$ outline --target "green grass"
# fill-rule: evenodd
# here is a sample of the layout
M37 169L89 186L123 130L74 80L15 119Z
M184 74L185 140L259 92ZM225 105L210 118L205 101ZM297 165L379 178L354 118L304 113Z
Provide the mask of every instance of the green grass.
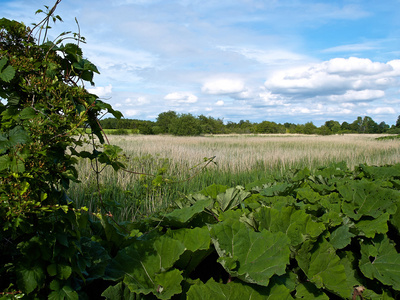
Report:
M314 136L292 135L231 135L195 137L152 136L132 135L113 135L108 137L111 143L119 146L125 151L126 157L124 162L128 170L155 175L151 176L129 173L124 171L116 172L107 167L100 176L100 192L105 209L114 215L117 220L134 220L168 208L175 200L183 195L193 193L215 183L229 186L244 185L271 176L287 174L289 170L307 167L311 169L332 163L344 161L351 168L361 163L372 165L382 165L400 162L400 140L376 140L377 135ZM96 175L91 168L90 162L80 161L78 168L82 184L72 184L68 194L78 205L87 206L92 212L100 209ZM204 168L204 158L215 157L214 161ZM160 175L167 181L159 181Z

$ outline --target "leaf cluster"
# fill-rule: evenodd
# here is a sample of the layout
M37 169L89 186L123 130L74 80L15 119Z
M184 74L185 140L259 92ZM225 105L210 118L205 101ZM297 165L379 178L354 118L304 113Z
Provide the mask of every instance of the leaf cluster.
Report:
M229 188L225 186L213 185L197 193L186 196L176 203L178 208L166 214L151 218L139 224L129 224L137 236L131 240L130 244L117 252L105 270L105 278L118 283L109 287L103 294L108 299L133 299L140 296L144 299L262 299L353 299L360 296L364 299L397 299L400 294L400 283L398 273L400 266L400 252L396 243L399 239L400 165L377 167L361 165L351 172L344 164L336 164L311 172L307 169L294 171L282 178L257 182L244 187Z
M89 158L116 168L122 167L117 161L118 149L112 146L102 147L104 138L97 119L106 111L119 118L121 114L86 90L85 83L93 84L94 73L99 73L95 65L85 58L78 44L82 39L79 34L70 36L65 32L55 43L46 39L49 21L61 19L53 15L56 6L47 11L45 19L31 30L22 23L4 18L0 19L0 223L1 256L0 261L0 295L24 295L31 298L48 296L52 299L77 298L81 288L90 282L101 267L98 263L109 255L100 244L91 240L91 230L85 208L75 208L66 193L71 181L79 182L76 166L77 160L88 156L80 148L86 144L95 145ZM84 127L90 127L90 136L82 136ZM69 39L74 42L64 44ZM35 34L36 27L40 34ZM43 38L36 39L37 35Z

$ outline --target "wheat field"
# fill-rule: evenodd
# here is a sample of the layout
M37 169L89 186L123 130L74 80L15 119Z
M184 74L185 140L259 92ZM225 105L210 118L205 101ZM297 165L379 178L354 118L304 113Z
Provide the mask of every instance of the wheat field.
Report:
M140 214L148 214L166 207L180 195L198 191L213 183L231 186L244 185L272 174L283 174L289 170L307 167L312 169L336 162L345 162L350 169L362 163L370 165L382 165L400 163L400 140L376 140L380 135L355 134L326 136L308 135L286 135L218 135L195 137L180 137L163 135L153 136L134 135L118 136L108 136L109 142L122 148L125 155L123 162L129 171L154 175L161 174L170 184L154 183L154 176L135 174L123 171L115 172L110 168L106 168L99 177L100 183L100 192L97 188L96 177L88 161L80 161L78 168L82 185L72 185L70 190L71 198L76 200L81 205L89 205L92 210L96 207L99 192L108 204L118 203L117 207L111 207L110 210L122 212L121 219L128 220L134 219ZM212 158L214 163L209 163L203 170L205 158Z

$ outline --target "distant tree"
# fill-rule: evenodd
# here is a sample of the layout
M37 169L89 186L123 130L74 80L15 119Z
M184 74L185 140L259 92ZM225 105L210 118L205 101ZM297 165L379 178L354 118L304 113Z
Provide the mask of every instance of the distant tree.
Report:
M365 133L377 133L379 130L378 124L370 117L369 116L365 116L363 119L362 124L362 132Z
M187 114L181 114L176 117L178 118L173 119L172 123L170 124L169 133L180 136L193 136L200 135L201 133L201 127L199 119L198 119L191 114Z
M116 118L106 118L101 120L100 123L103 129L115 129L117 128L117 124L119 120Z
M358 118L350 124L350 128L352 131L360 133L363 132L363 121L362 117L358 116L360 117L356 117Z
M255 132L255 124L251 122L248 120L240 120L238 124L239 131L237 132L240 133L251 133Z
M296 133L296 129L297 125L293 123L290 123L286 122L285 124L284 122L284 126L285 128L287 133Z
M400 115L399 115L396 122L395 126L396 128L400 128Z
M203 115L197 116L200 123L202 133L211 134L225 133L225 127L222 119L216 119L212 117L208 117Z
M170 133L170 129L171 125L177 118L178 117L176 112L171 110L167 112L160 113L157 118L156 125L158 128L157 133Z
M314 122L308 122L304 125L303 132L305 134L312 134L316 133L317 129L317 127L312 123Z
M351 127L349 123L347 122L343 122L341 125L341 130L343 131L347 131L351 130Z
M334 134L338 133L341 129L341 126L339 122L338 121L330 120L325 122L325 126Z
M283 125L268 121L263 121L255 126L255 132L258 133L285 133L285 128Z
M321 135L329 135L333 134L333 132L328 126L324 125L322 125L319 129L318 127L317 133Z
M379 123L378 128L378 133L384 133L388 131L390 127L390 126L384 122L380 122L382 123Z

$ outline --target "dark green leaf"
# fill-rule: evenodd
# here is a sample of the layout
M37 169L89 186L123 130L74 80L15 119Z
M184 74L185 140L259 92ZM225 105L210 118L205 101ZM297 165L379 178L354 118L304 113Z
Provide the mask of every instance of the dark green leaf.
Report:
M362 232L366 237L373 238L375 237L375 234L383 233L383 234L388 232L388 225L389 217L390 217L388 213L386 213L374 219L361 219L360 221L356 222L356 228Z
M202 200L198 201L193 205L189 207L185 207L181 209L177 209L166 215L165 215L164 219L164 223L173 226L180 227L184 226L193 218L198 214L204 211L204 209L210 205L213 201L212 199L204 199L206 200Z
M309 239L315 239L324 231L325 227L322 223L316 222L312 219L311 215L306 214L303 210L296 210L293 206L281 208L281 211L272 208L264 207L259 210L256 215L256 218L259 222L260 229L265 229L272 232L282 232L289 237L292 246L296 246Z
M44 283L45 277L45 273L43 269L38 263L34 265L27 268L23 266L19 266L17 269L17 281L18 285L25 293L29 294L35 290L36 288L41 287Z
M280 232L273 233L264 230L260 232L255 232L245 226L242 222L230 218L209 227L213 243L220 257L218 260L227 271L233 276L238 277L244 281L261 285L267 286L271 277L275 274L280 275L284 275L286 266L289 262L289 256L290 252L289 247L290 242L288 237L284 233Z
M352 291L348 289L346 275L344 267L340 262L340 258L336 254L336 252L332 245L323 238L322 238L314 245L310 242L304 243L296 258L300 267L307 276L309 280L319 288L324 288L340 296L347 298L351 295Z
M245 199L251 195L250 193L238 188L228 188L224 193L218 194L216 199L219 204L222 211L225 211L232 208L237 206L245 200L243 199Z
M174 263L179 259L180 255L184 252L185 248L181 242L165 236L161 236L145 241L138 241L118 252L117 256L113 260L109 266L105 278L114 280L123 278L124 282L132 292L146 294L152 293L162 299L167 299L175 293L179 293L181 287L180 283L183 278L179 270L173 270L169 271ZM160 274L167 272L169 274Z
M244 284L239 281L234 281L227 284L218 283L211 279L207 283L192 285L187 294L187 299L194 300L212 299L215 300L224 300L228 299L233 300L239 299L242 300L255 300L259 299L282 300L293 299L290 294L290 291L283 285L273 285L272 287L264 288Z
M359 265L361 270L365 276L371 279L375 279L386 285L392 286L395 290L400 291L400 254L397 252L395 247L386 235L378 235L370 242L365 241L365 242L361 244L361 254L362 256Z
M363 216L370 216L376 218L385 212L392 214L396 212L396 203L400 197L400 192L391 189L383 188L372 182L364 180L360 181L354 181L343 184L338 187L339 192L343 196L344 200L342 204L342 211L355 220L359 220Z
M342 225L334 230L331 234L329 238L329 241L334 248L337 249L341 249L345 247L350 244L352 236L354 238L354 234L349 231L349 226L347 225Z

